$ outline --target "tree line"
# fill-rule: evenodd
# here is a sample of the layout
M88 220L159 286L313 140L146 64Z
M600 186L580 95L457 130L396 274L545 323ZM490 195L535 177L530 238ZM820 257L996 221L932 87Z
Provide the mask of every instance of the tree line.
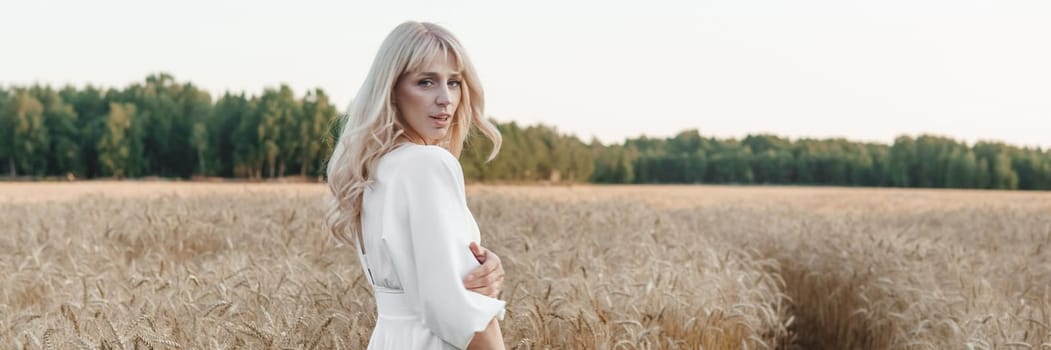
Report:
M992 141L982 141L971 145L938 135L900 136L891 144L853 142L842 138L792 140L769 134L749 135L740 140L702 137L697 130L687 130L669 138L636 138L608 147L598 154L592 181L606 183L708 183L775 184L994 189L1051 189L1051 151L1038 148L1023 148Z
M111 88L104 90L91 86L80 89L68 86L58 90L38 85L0 90L0 173L35 177L71 174L78 178L118 177L125 178L151 176L188 178L192 176L239 177L257 179L295 174L307 176L323 172L323 163L331 151L331 128L338 116L336 109L321 89L309 91L303 97L296 97L287 85L265 89L260 96L226 93L213 103L211 95L188 82L180 83L168 74L154 74L121 90Z
M66 86L60 89L42 86L0 88L0 173L10 177L134 178L152 176L171 178L212 177L259 179L293 176L320 178L345 115L340 114L324 92L317 88L297 97L287 85L265 89L258 97L226 92L214 102L210 94L188 82L177 82L171 75L159 73L122 89ZM692 183L778 184L1051 190L1051 150L1019 147L991 141L969 144L938 135L900 136L891 144L853 142L842 138L793 140L769 134L748 135L742 139L705 137L695 128L667 138L636 137L617 144L605 145L595 139L586 142L545 125L524 126L494 121L505 139L499 156L491 162L484 162L492 145L481 134L472 134L461 158L465 177L470 181L503 182Z

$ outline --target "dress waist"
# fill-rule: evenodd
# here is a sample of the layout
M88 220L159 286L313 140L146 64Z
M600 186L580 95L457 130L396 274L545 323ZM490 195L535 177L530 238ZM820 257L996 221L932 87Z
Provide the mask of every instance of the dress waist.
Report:
M377 309L377 315L379 319L403 320L408 319L415 319L420 317L413 308L408 295L404 291L381 288L376 288L375 297Z

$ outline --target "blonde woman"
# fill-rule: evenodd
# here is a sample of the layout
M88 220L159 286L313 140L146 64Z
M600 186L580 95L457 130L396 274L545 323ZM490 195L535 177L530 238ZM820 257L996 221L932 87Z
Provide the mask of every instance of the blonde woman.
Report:
M505 301L497 299L504 274L497 255L479 246L480 230L466 204L463 174L457 159L473 124L494 143L490 159L494 158L502 142L497 129L483 118L484 92L472 65L459 41L448 30L431 23L407 22L396 27L385 39L355 100L327 168L328 184L333 198L327 220L333 236L355 248L377 302L377 321L368 345L369 349L504 349L498 321L504 318Z

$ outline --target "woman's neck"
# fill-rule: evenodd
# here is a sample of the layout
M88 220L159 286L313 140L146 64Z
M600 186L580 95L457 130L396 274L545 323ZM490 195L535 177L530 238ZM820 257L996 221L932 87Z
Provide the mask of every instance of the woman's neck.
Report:
M414 133L406 131L399 137L400 141L409 142L420 145L436 145L438 144L437 140L432 143L428 142Z

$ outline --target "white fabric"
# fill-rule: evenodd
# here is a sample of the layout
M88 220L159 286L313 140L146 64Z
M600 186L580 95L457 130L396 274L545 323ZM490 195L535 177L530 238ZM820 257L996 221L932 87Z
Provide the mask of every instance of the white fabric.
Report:
M467 205L462 171L458 161L442 147L407 143L398 147L381 158L373 175L374 181L364 192L362 211L362 238L366 254L355 248L377 300L377 322L369 341L368 349L465 349L476 332L483 331L494 317L503 320L505 305L504 301L467 290L462 283L466 275L480 266L468 247L471 241L481 243L479 229Z

